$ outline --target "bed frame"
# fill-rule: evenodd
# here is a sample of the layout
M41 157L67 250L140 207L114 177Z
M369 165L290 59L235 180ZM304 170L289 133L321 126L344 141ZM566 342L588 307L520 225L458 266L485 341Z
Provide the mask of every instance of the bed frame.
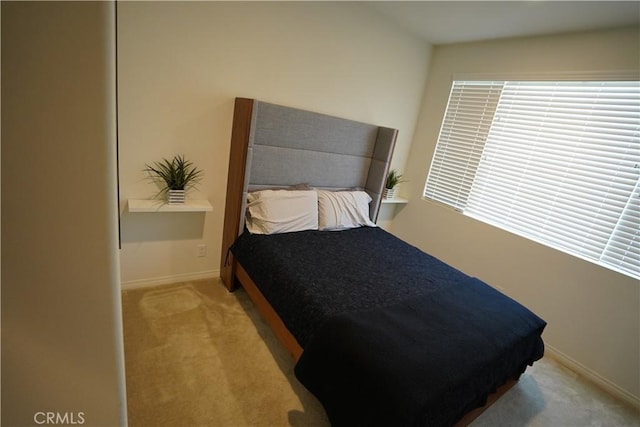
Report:
M295 361L299 358L303 350L246 271L234 258L229 249L239 235L243 232L247 194L254 190L291 186L303 183L313 187L327 189L363 189L373 198L370 207L370 219L376 223L381 202L384 186L397 136L397 130L245 98L236 98L232 129L220 270L223 283L229 291L234 291L239 283L243 287L260 313ZM490 396L486 405L470 412L455 425L466 426L513 385L516 381L510 381Z
M229 291L234 291L238 281L247 292L276 335L296 361L300 357L302 349L244 269L234 260L229 248L243 230L247 195L249 191L267 188L285 187L304 183L316 188L331 189L359 188L364 190L373 198L370 207L370 219L375 222L378 215L384 186L397 136L397 130L244 98L236 98L232 130L220 270L222 280Z

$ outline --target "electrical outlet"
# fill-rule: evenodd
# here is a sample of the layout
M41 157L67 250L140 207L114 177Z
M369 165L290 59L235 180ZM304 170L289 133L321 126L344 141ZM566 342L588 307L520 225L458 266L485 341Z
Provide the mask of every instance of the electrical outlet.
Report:
M201 244L197 246L197 257L205 257L207 253L207 245L205 244Z

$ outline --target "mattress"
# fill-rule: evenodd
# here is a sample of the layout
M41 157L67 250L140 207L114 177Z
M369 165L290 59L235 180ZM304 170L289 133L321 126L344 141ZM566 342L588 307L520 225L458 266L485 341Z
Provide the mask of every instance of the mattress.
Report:
M304 350L295 368L296 377L322 402L333 425L416 425L445 426L453 424L467 412L485 403L486 398L508 379L517 377L531 364L543 356L544 346L541 336L546 323L525 307L476 278L471 277L377 227L363 227L339 232L308 231L273 235L253 235L243 232L231 250Z
M307 231L267 235L250 234L246 231L240 236L231 248L233 254L250 276L303 348L320 325L336 314L353 312L392 305L403 300L434 292L465 279L467 275L410 245L378 227L362 227L341 231Z

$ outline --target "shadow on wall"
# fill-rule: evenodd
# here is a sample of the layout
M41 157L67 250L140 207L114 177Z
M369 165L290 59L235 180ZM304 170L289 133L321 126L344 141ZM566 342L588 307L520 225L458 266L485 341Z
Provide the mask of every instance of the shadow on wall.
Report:
M128 243L154 241L187 240L190 239L201 239L204 233L205 216L205 212L171 212L131 213L126 211L121 213L121 223L122 243Z

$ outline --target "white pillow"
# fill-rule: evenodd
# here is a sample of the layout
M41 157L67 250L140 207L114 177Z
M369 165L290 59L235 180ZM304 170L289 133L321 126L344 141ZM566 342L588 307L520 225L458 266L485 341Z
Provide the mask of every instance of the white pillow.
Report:
M318 203L317 192L312 190L305 191L291 190L263 190L249 193L247 209L247 228L251 234L269 234L318 229Z
M318 224L320 230L339 230L359 227L364 226L377 226L369 219L369 204L372 199L365 191L334 191L318 190Z

